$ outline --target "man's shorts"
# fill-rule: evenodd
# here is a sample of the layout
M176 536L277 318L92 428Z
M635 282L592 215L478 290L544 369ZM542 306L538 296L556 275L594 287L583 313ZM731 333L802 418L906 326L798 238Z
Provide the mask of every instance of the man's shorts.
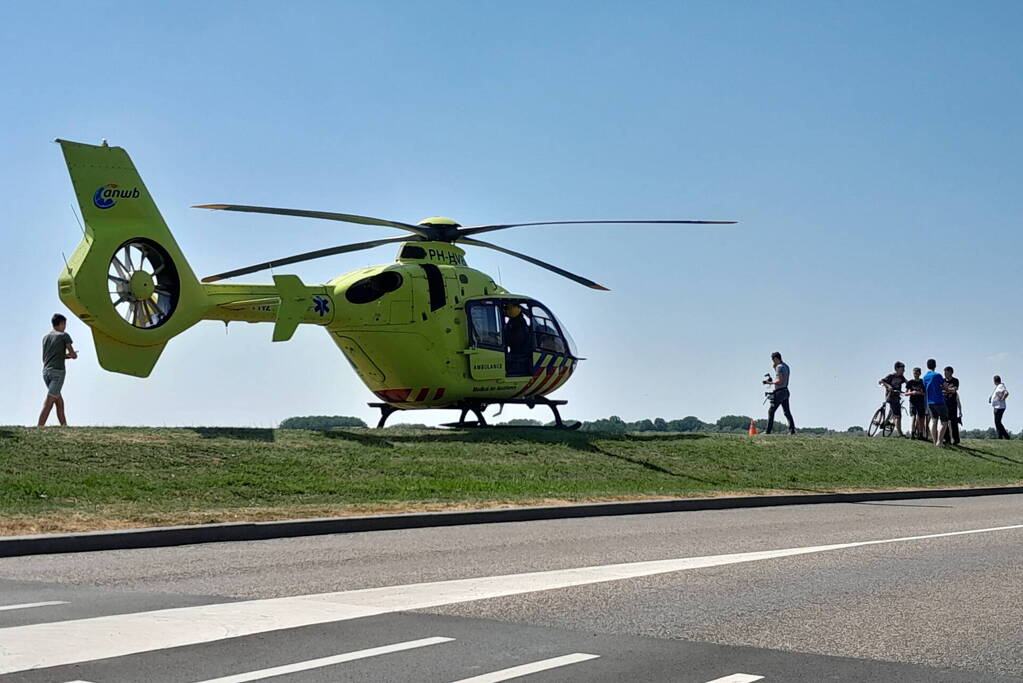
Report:
M910 401L910 416L927 416L927 408L926 403L922 402L918 403Z
M47 387L48 395L54 397L60 397L62 388L65 378L65 372L58 370L48 369L44 369L43 374L43 380Z
M900 415L902 411L902 403L900 399L896 397L887 401L890 407L891 411L893 415Z
M930 404L928 407L932 418L941 420L943 422L948 422L949 418L948 407L944 404Z

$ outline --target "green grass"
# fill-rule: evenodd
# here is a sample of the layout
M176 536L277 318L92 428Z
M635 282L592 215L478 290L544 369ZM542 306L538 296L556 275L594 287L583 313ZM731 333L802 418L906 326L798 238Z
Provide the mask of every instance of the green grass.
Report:
M1010 485L1023 482L1023 442L969 441L954 450L906 440L851 437L710 435L657 433L627 434L525 430L462 431L350 429L324 432L218 428L8 428L0 428L0 534L247 519L272 519L319 515L555 501L575 501L707 495L741 492L802 492L921 487Z

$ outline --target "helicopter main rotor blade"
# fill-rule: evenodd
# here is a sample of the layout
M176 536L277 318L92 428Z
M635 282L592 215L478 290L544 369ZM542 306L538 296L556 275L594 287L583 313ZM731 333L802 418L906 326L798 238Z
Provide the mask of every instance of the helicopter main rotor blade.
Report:
M389 238L333 247L300 254L270 261L202 278L202 283L209 283L262 271L272 268L334 255L367 249L387 244L410 241L410 237L404 237Z
M605 287L584 277L577 275L553 265L515 251L489 243L467 238L464 238L457 241L462 244L477 246L495 250L521 259L548 270L556 273L590 288L603 291L610 291Z
M194 205L193 208L283 215L314 218L359 224L391 227L411 232L422 237L427 237L428 233L419 226L389 220L357 215L329 212L294 209L226 204L225 204L209 204L205 205Z
M516 227L548 225L593 224L687 224L712 225L735 224L736 221L679 220L572 220L570 221L553 221L471 226L460 228L457 232L462 235L470 235Z

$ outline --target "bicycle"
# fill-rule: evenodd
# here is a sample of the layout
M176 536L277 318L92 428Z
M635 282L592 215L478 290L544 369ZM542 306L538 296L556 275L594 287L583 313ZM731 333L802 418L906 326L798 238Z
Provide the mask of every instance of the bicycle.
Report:
M892 435L896 427L895 418L895 413L892 409L889 397L891 390L886 390L885 399L881 406L875 411L871 420L868 426L868 436L874 437L880 431L883 436L888 437ZM902 405L900 396L899 402L900 413L906 411Z

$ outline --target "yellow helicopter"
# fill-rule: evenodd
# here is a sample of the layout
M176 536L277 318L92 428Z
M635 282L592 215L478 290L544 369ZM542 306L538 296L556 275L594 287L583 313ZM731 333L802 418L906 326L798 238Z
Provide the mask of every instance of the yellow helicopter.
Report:
M196 208L307 217L402 230L406 235L351 244L286 257L197 279L127 153L123 148L59 140L84 221L85 235L58 278L58 294L66 306L92 329L98 360L105 370L148 377L168 340L201 320L273 322L272 341L290 340L299 324L323 325L367 387L381 400L370 405L381 410L378 428L397 410L454 409L462 412L454 426L486 426L483 412L488 406L509 404L546 405L552 410L557 428L578 427L564 423L557 408L566 402L547 398L570 379L581 359L565 327L547 307L535 299L507 291L486 274L467 266L462 244L490 249L519 258L599 291L606 287L535 258L475 238L480 234L516 227L577 224L729 224L735 221L652 220L545 221L463 227L450 218L433 217L414 224L342 213L224 204L201 205ZM396 262L351 271L322 285L306 285L295 275L273 275L273 284L222 284L222 280L309 260L390 244L399 244ZM465 421L471 411L476 421Z

